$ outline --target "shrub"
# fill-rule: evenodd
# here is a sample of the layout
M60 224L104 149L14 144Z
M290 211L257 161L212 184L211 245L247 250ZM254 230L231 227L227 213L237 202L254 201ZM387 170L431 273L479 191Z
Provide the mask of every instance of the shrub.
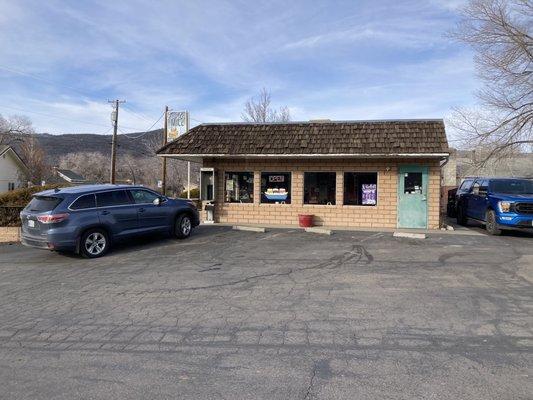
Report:
M193 199L198 199L199 197L199 188L192 188L190 191L190 198ZM187 198L187 190L185 190L178 196L181 198Z
M0 193L0 206L8 206L23 207L27 205L31 199L33 194L44 190L53 189L60 187L64 187L66 185L52 184L51 185L41 186L32 186L34 187L16 189L8 192Z

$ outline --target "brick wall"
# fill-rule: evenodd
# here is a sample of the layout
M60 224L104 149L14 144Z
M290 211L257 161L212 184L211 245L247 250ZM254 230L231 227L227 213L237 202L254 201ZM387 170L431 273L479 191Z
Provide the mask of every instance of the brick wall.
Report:
M16 227L0 227L0 243L13 242L18 242L20 239L20 228Z
M428 207L428 229L439 229L440 177L439 160L395 160L391 159L373 160L328 159L316 160L305 159L293 160L274 160L268 159L254 160L228 159L224 160L204 159L203 167L214 167L216 171L216 198L215 221L228 223L298 225L298 214L313 214L315 225L351 227L374 227L397 228L397 198L398 166L402 164L417 164L429 167ZM355 206L343 205L344 172L378 172L378 198L376 206ZM336 172L336 205L303 205L304 171L312 172ZM286 172L292 172L291 193L291 204L260 204L261 172ZM254 171L254 203L224 203L224 171Z

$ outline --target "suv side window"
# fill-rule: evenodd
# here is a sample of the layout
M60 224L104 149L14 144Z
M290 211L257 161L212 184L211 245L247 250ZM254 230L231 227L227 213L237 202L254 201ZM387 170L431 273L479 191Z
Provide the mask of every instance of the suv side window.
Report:
M98 207L105 207L123 205L132 204L126 190L113 190L115 191L102 192L96 194L96 203Z
M69 208L73 210L78 210L82 209L95 208L96 206L95 194L88 194L88 195L84 195L80 197L71 204Z
M154 200L160 196L150 191L141 189L131 189L130 192L135 203L136 204L142 204L153 203Z

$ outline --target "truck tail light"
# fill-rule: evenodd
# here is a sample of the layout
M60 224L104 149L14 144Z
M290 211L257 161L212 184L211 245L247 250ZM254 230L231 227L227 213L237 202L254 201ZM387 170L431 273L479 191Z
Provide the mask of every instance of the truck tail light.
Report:
M57 223L61 222L65 220L69 217L69 213L62 213L60 214L41 215L37 217L38 221L44 224L48 224Z

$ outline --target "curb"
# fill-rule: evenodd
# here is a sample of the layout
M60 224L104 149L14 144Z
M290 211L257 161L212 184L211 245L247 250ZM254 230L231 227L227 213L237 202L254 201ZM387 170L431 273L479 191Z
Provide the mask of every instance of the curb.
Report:
M393 233L393 237L413 238L414 239L424 239L426 238L426 234L422 233L417 233L403 232L399 232L397 231Z
M244 226L233 226L232 229L234 230L247 231L254 232L265 233L266 231L267 230L263 227Z
M320 234L328 235L332 235L332 230L328 229L321 228L315 227L307 227L309 228L305 228L305 232L315 233Z

